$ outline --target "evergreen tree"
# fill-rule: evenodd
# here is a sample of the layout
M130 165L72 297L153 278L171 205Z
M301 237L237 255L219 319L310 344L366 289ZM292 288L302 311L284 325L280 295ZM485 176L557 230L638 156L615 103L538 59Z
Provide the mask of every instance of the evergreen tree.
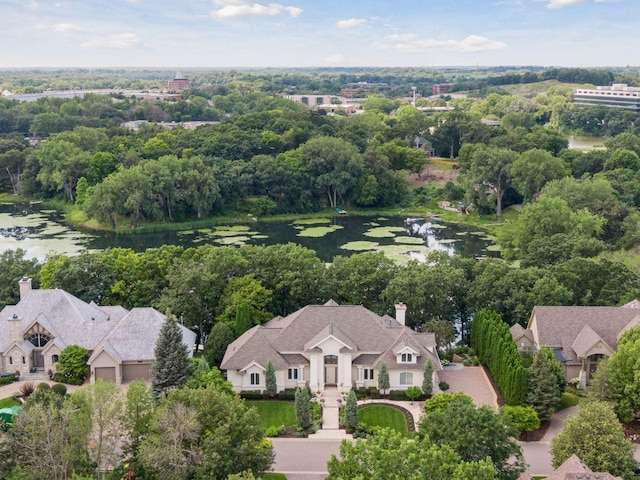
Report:
M425 364L423 375L422 389L422 393L427 396L431 396L433 392L433 374L434 370L432 361L429 359Z
M528 378L529 388L525 400L526 404L534 409L541 421L547 420L558 409L562 393L558 385L558 378L554 373L553 368L548 356L543 348L536 353L532 366L528 370Z
M181 387L192 373L192 368L188 348L183 342L183 337L180 328L177 323L175 316L168 313L157 340L155 350L155 361L152 366L152 388L154 400L158 400L161 394L172 388L177 388Z
M302 389L297 387L295 394L295 401L296 421L299 427L303 429L307 429L311 425L310 414L310 409L309 405L310 397L309 392L306 388Z
M227 323L221 322L217 322L212 328L206 340L206 358L209 365L219 367L222 361L229 344L233 342L235 338L233 326Z
M271 360L269 360L266 367L265 376L266 388L266 392L269 397L274 397L277 392L277 386L274 366Z
M358 424L358 414L357 397L354 390L352 388L347 396L347 399L345 407L345 426L348 433L353 432Z
M238 337L248 330L253 327L250 315L250 310L249 306L246 302L242 302L236 309L235 330L236 337Z
M378 375L378 389L383 390L383 394L386 394L386 390L390 388L390 383L388 370L385 362L381 363Z

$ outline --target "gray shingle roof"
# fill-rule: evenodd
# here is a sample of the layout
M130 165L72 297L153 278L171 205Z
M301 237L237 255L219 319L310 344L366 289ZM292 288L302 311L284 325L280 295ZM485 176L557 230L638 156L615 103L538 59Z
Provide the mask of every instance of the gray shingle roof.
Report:
M419 333L401 325L389 316L381 317L361 306L341 306L331 300L324 305L306 306L286 317L276 317L262 326L256 326L230 344L220 367L225 370L241 370L254 361L264 366L270 358L276 369L286 368L289 364L287 358L289 354L303 355L318 342L331 335L351 348L350 352L354 354L353 364L370 365L378 364L383 357L389 368L396 368L396 361L391 349L400 342L405 342L420 353L418 365L413 365L411 369L422 368L427 358L431 358L436 369L442 368L435 352L435 334ZM408 368L405 363L401 368Z
M607 473L597 473L592 471L589 467L585 465L577 455L574 454L548 476L546 480L595 480L596 478L600 480L615 480L620 478Z
M603 341L613 349L617 349L617 334L639 314L638 310L634 308L593 306L589 307L563 306L535 306L532 315L535 320L539 344L553 348L561 348L565 356L573 361L577 358L572 346L578 336L585 326L589 326ZM532 326L531 320L528 328Z
M111 330L95 349L92 358L98 355L103 348L117 360L122 361L153 361L155 357L154 350L162 326L166 319L165 315L150 307L135 308L113 325ZM183 343L188 347L188 351L192 354L195 343L196 333L179 324L183 337Z
M50 332L57 337L63 338L66 344L77 344L92 351L100 341L120 318L110 317L110 313L84 302L76 297L60 289L42 290L35 289L28 292L17 305L7 306L0 312L0 352L5 351L9 342L9 331L7 322L15 313L20 319L22 332L25 331L38 321ZM113 310L114 313L127 311L120 306L118 311Z

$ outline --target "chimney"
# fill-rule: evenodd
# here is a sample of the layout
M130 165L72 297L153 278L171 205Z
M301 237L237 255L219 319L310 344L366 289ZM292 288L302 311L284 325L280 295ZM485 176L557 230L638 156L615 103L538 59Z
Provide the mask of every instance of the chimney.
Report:
M399 323L403 326L405 326L406 305L402 304L404 303L400 303L395 305L396 313L395 317L398 322Z
M19 287L20 299L22 299L31 291L32 287L32 282L31 278L25 277L24 277L17 283L19 283Z

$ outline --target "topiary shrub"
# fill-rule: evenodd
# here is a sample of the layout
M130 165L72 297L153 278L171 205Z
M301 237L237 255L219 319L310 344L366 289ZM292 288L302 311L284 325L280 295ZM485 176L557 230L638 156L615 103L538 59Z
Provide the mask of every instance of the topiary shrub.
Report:
M61 396L65 396L67 393L67 387L63 384L54 384L51 388L51 392Z
M50 386L46 383L44 382L42 382L37 385L36 390L42 392L47 392L50 390Z

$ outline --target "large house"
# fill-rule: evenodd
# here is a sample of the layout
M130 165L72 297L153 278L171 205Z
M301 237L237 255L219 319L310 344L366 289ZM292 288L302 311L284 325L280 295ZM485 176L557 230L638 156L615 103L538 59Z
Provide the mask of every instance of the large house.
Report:
M221 365L235 391L266 389L265 374L267 363L271 361L275 370L278 390L307 386L314 391L321 391L335 386L346 392L353 388L364 387L377 387L380 367L383 363L388 367L391 390L422 386L424 366L430 359L434 368L433 384L438 385L437 372L442 369L436 348L435 334L431 333L419 333L405 326L406 305L396 305L396 318L378 315L361 306L342 306L331 300L325 304L307 306L285 317L279 316L262 325L253 327L228 346Z
M518 325L511 326L511 334L520 352L534 354L541 346L552 348L556 358L564 365L567 381L577 378L582 388L588 383L599 362L603 357L612 355L617 350L617 341L624 332L640 325L640 302L636 300L621 307L587 306L535 306L526 329Z
M113 381L118 384L140 378L149 380L151 376L151 366L155 360L154 351L159 332L166 317L152 308L135 308L129 311L120 306L99 306L92 302L87 303L61 289L31 289L31 278L19 280L20 300L17 305L7 305L0 313L0 371L18 372L25 374L40 371L54 371L61 352L67 345L79 345L92 352L89 361L91 384L98 378ZM184 341L191 353L195 343L195 333L180 325Z

